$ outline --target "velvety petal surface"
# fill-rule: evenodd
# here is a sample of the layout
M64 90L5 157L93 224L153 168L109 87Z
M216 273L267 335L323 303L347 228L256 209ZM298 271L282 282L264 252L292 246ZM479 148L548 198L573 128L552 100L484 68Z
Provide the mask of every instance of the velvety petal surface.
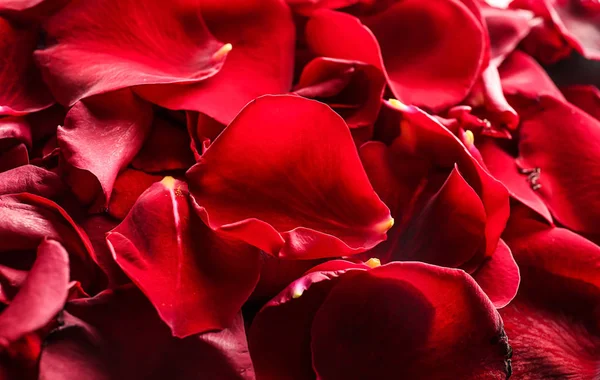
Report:
M205 222L212 228L245 241L273 255L306 259L347 255L364 251L385 239L385 233L393 223L388 210L374 192L363 169L347 126L341 117L324 104L295 96L263 96L249 104L209 147L200 160L187 174L191 191L199 206L199 210Z
M0 17L0 33L2 37L0 44L0 115L21 115L41 110L50 107L55 101L46 87L36 66L32 55L37 43L39 31L35 28L15 25L4 18Z
M212 330L227 328L256 285L260 271L259 251L240 242L224 240L208 228L194 212L191 198L188 193L186 184L167 176L163 181L155 184L142 194L124 221L107 235L109 247L118 264L148 297L165 323L171 328L174 336L183 337Z
M231 44L232 49L218 75L195 85L183 85L166 89L162 86L142 86L135 91L155 103L167 108L199 111L224 124L229 124L237 114L248 102L261 95L285 93L291 89L293 71L295 30L290 11L284 0L232 0L225 2L218 0L202 0L200 6L202 15L212 33L221 41Z
M199 82L217 73L225 60L228 47L214 38L207 28L199 11L200 0L175 0L167 4L158 0L145 1L143 4L135 0L113 1L95 1L72 1L47 21L45 27L49 44L46 48L36 51L36 58L43 70L45 79L57 100L64 105L72 105L79 100L90 96L141 84L166 84Z
M583 110L600 121L600 91L597 86L589 85L575 85L560 89L567 100L572 104Z
M312 323L311 340L313 367L319 379L354 378L384 378L397 377L415 379L481 379L505 379L511 365L507 361L510 350L500 317L495 308L472 279L462 271L438 267L420 263L393 263L349 276L343 276L327 297L317 312Z
M105 94L78 102L68 113L63 126L58 128L57 133L66 180L82 203L91 205L93 211L103 210L108 206L113 186L119 172L124 169L140 150L149 133L153 116L151 106L135 96L129 89L108 94Z
M69 284L69 255L61 244L52 240L43 240L37 250L37 258L20 289L8 307L0 313L0 345L5 347L23 336L47 325L63 307L67 299Z

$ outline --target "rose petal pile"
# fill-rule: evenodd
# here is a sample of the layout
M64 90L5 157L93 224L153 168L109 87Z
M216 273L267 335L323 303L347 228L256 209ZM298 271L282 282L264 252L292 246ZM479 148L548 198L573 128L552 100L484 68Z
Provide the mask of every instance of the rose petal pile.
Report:
M599 379L600 373L600 97L599 82L556 86L543 67L574 57L587 64L600 59L600 2L596 0L517 0L505 2L469 0L1 0L0 11L0 379L78 380L143 379L472 379Z

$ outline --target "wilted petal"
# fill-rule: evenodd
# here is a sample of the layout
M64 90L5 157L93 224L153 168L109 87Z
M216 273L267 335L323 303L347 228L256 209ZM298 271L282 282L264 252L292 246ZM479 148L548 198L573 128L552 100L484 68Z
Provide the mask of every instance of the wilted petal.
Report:
M60 147L67 181L82 203L87 204L92 203L92 211L104 210L108 205L113 186L119 172L124 169L140 150L150 130L153 115L151 106L138 98L128 89L84 100L76 104L68 113L63 127L58 128L58 143Z
M148 297L172 331L174 336L183 337L207 331L226 328L231 322L256 285L260 271L259 251L240 242L223 240L206 226L194 212L186 184L166 176L163 181L152 185L138 200L123 222L107 235L108 244L118 264Z
M387 208L375 194L362 167L347 126L341 117L324 104L295 96L263 96L249 104L204 153L199 162L188 173L191 191L200 206L199 210L204 220L210 227L245 241L271 254L283 257L307 259L347 255L367 250L385 239L385 233L393 223Z

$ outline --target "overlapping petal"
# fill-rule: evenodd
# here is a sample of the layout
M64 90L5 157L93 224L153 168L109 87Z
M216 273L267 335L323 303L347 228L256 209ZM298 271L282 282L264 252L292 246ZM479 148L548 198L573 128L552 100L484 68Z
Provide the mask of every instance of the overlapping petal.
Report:
M343 119L322 103L289 95L261 97L248 105L214 142L187 174L191 192L198 203L203 219L212 228L248 242L273 255L306 259L347 255L368 249L385 239L385 233L393 223L387 208L375 194L362 167L347 126Z
M124 221L106 236L111 252L119 265L147 296L175 336L182 337L212 330L227 328L256 285L260 271L259 251L240 242L224 240L208 228L196 214L185 183L166 177L162 182L154 184L142 194Z

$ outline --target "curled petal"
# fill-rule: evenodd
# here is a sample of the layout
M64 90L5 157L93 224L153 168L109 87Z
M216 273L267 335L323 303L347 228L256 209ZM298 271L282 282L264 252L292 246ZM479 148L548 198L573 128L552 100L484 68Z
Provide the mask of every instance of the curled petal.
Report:
M206 223L212 228L247 242L273 255L305 259L340 256L361 252L385 240L385 233L393 223L387 208L375 194L362 167L347 126L342 119L324 104L295 96L263 96L249 104L204 153L199 162L187 174L192 194L200 206L199 210Z
M69 284L69 257L67 252L61 244L52 240L45 240L39 245L37 259L28 274L19 291L8 307L0 313L0 345L5 347L12 342L47 325L63 307L67 299Z
M57 134L67 181L78 198L85 204L93 202L92 209L96 211L105 209L108 205L114 184L119 172L124 169L140 150L149 132L152 119L152 108L128 90L124 90L84 100L76 104L68 113L63 127L59 127Z
M520 283L520 276L519 269L513 257L510 249L502 239L500 239L496 250L492 256L488 258L472 276L480 286L493 303L496 308L502 308L509 304L515 297Z
M166 176L163 181L155 184L142 194L124 221L107 235L108 246L118 264L148 297L175 336L182 337L212 330L227 328L256 285L260 269L260 263L258 251L242 243L223 240L213 232L196 216L185 183Z

